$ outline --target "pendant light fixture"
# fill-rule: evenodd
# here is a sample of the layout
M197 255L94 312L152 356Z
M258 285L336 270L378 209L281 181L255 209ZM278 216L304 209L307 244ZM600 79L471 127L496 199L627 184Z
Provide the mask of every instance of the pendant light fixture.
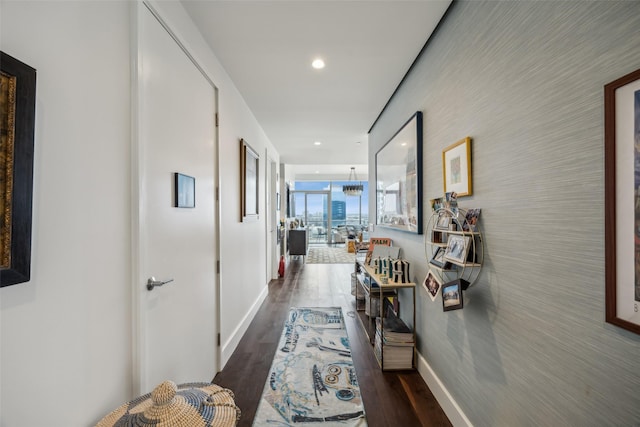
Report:
M349 182L347 185L343 185L343 191L346 196L360 196L363 191L363 187L362 183L358 180L357 175L355 171L355 167L351 167L349 178Z

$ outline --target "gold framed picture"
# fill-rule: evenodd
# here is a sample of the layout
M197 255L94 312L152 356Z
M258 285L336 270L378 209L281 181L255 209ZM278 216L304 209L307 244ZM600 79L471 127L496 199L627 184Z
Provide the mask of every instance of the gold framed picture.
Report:
M457 194L457 197L472 195L472 171L471 148L471 138L467 137L447 147L442 151L443 169L444 193L448 193L453 192Z

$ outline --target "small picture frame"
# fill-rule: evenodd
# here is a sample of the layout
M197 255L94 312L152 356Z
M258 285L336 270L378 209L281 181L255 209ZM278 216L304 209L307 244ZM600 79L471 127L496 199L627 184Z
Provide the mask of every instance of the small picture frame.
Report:
M464 265L467 258L468 251L470 246L471 236L455 235L449 235L445 252L444 259L445 259L457 264Z
M467 137L445 148L442 153L443 167L444 193L456 193L456 199L459 197L472 195L472 174L471 151L471 138Z
M441 287L441 283L437 275L430 270L429 270L423 282L423 286L429 295L432 301L436 301L435 300L439 292Z
M463 285L461 279L457 279L450 282L448 282L442 285L442 293L443 311L448 311L455 310L463 308Z
M435 228L439 230L449 230L449 227L451 223L451 217L448 215L443 213L438 217L435 226Z
M181 208L195 208L195 178L187 175L175 172L174 175L174 207Z
M445 248L441 247L437 247L429 263L443 270L447 270L451 268L451 263L445 260L444 257L445 252Z

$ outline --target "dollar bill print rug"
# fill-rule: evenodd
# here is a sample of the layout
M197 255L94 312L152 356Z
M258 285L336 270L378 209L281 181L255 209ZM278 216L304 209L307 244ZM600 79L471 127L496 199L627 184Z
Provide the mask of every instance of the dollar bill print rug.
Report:
M353 426L362 427L367 426L362 399L351 355L350 347L341 307L320 308L291 308L268 376L254 421L252 426Z

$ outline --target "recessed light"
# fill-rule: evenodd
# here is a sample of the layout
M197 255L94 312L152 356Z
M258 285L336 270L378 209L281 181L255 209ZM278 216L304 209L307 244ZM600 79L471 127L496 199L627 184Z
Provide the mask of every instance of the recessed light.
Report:
M314 144L314 145L318 146L322 144L323 143L319 141L315 141Z
M317 69L321 69L325 67L325 64L323 60L319 58L313 60L312 65L313 68Z

